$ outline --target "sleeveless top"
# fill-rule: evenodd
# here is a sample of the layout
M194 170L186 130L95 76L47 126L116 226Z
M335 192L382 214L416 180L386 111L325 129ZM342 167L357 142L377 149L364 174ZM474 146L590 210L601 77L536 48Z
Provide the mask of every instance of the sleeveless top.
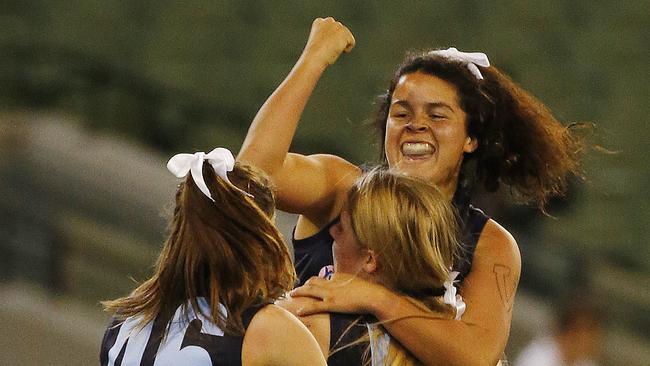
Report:
M303 239L295 239L292 234L292 241L294 248L294 265L299 278L299 287L312 276L317 276L323 267L333 264L332 247L333 239L329 232L329 228L337 222L338 218L313 235ZM474 252L482 231L489 218L479 209L475 208L468 203L459 203L460 199L455 198L454 203L457 208L461 225L461 249L459 254L460 258L454 264L454 270L459 272L457 279L460 284L471 269Z
M292 241L294 248L294 261L299 280L298 287L311 277L319 275L322 268L333 264L332 247L333 239L329 232L330 227L338 222L338 218L313 235L303 239L295 239L292 234ZM461 228L461 249L453 270L460 272L456 279L460 284L471 270L475 250L482 231L489 218L479 209L469 204L469 196L465 194L457 194L454 198L454 206L456 207ZM359 318L359 314L348 314L330 313L330 352L350 344L367 335L367 319L362 318L357 324L352 325ZM344 348L331 354L327 361L329 366L342 366L361 365L363 357L369 346L369 342L362 342L353 346Z
M355 366L363 364L364 356L369 350L369 343L367 339L368 329L366 324L370 321L367 316L362 316L354 314L330 313L330 344L329 348L330 354L327 360L328 366ZM367 338L362 342L354 343L363 338Z
M100 366L141 366L166 365L221 366L241 365L242 347L244 335L234 336L227 335L209 319L201 314L197 315L188 302L178 308L171 319L164 319L160 315L140 329L139 323L140 317L130 317L123 321L113 319L107 329L103 338L100 351ZM252 307L244 311L242 315L244 330L248 327L253 317L264 305ZM205 298L199 297L198 302L201 311L206 314L210 314L210 308ZM220 309L225 315L226 309L221 304Z

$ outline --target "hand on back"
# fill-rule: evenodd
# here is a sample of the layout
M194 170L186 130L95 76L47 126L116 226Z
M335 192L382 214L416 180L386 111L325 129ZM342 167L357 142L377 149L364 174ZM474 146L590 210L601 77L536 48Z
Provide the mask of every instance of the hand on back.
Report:
M315 301L304 303L297 313L302 316L323 312L334 312L363 314L372 312L371 305L367 300L377 298L386 289L383 287L354 275L342 273L335 273L330 280L314 277L310 279L302 286L291 291L291 296L296 297L304 296L313 298L320 301Z

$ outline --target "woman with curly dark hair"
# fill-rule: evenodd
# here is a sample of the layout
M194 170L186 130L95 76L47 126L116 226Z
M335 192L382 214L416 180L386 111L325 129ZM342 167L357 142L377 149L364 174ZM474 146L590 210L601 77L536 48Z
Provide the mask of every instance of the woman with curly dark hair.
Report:
M453 203L461 219L462 256L454 262L460 292L467 306L462 319L450 320L434 319L400 295L382 286L357 278L335 274L332 279L310 278L332 263L330 227L338 218L348 191L362 172L360 168L337 156L321 154L306 156L288 152L303 109L324 70L341 55L354 47L355 39L347 28L331 18L315 20L305 49L288 76L262 107L252 123L238 159L260 167L270 176L276 189L279 209L300 214L294 233L295 265L303 286L292 291L294 296L309 296L320 300L303 309L302 314L326 311L373 314L379 321L394 320L385 324L386 330L424 364L464 365L497 364L508 340L513 304L521 269L520 250L509 232L470 204L472 189L480 185L491 191L506 186L523 201L543 208L550 196L563 193L568 175L578 174L582 143L569 128L558 122L543 104L490 64L485 54L460 52L456 49L434 50L408 56L398 69L382 99L376 122L382 134L383 160L391 168L408 175L414 175L434 185Z

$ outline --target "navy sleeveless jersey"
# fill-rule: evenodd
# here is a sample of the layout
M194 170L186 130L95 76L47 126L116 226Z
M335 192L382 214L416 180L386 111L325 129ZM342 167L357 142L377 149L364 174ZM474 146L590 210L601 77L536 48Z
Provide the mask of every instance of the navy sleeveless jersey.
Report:
M211 366L241 365L241 359L243 335L237 336L227 335L209 319L201 314L196 314L188 302L177 309L171 319L163 319L160 315L143 327L139 325L140 317L130 317L123 321L113 320L107 329L101 344L100 361L100 366L147 366L178 365ZM255 315L264 305L248 308L242 315L245 330ZM209 306L205 298L198 298L200 310L205 314L209 314ZM221 306L221 312L226 313L225 307Z
M333 263L332 248L333 238L329 233L329 229L338 219L323 228L317 233L307 238L299 239L292 238L292 242L294 247L294 260L295 266L299 279L297 286L301 285L312 276L317 276L322 268ZM457 279L460 283L471 269L475 249L482 231L486 223L489 218L480 210L468 204L459 207L458 209L461 225L462 234L460 258L454 265L454 270L459 272Z
M329 349L330 355L327 360L328 366L356 366L364 364L364 356L369 350L369 344L367 340L363 342L355 343L363 338L367 338L368 331L367 324L369 321L366 316L361 316L357 314L352 314L330 313L330 344Z

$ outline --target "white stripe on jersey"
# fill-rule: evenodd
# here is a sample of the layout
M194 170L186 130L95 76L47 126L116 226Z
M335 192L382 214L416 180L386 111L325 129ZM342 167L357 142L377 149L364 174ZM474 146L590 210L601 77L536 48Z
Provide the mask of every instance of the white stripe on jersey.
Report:
M208 353L205 349L197 346L187 346L181 350L181 345L186 332L191 321L198 318L202 322L201 333L216 336L223 336L224 332L209 319L202 314L197 314L188 302L177 309L171 321L171 325L168 332L159 347L156 356L154 366L168 366L186 364L201 366L211 366L212 362ZM153 327L153 320L140 330L138 326L141 317L128 317L122 325L115 343L108 353L109 357L108 366L115 366L115 361L124 345L128 341L121 366L139 366ZM201 312L210 315L210 308L205 298L199 297L197 301ZM227 312L224 306L220 303L220 311L224 316Z

